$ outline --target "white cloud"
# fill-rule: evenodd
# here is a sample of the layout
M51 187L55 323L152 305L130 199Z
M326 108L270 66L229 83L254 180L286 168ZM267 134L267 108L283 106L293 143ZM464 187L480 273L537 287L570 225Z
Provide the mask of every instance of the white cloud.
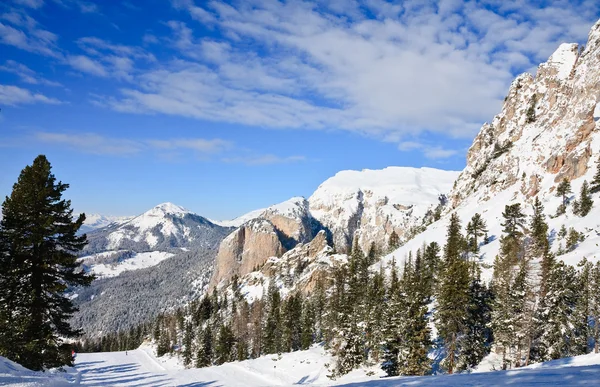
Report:
M44 0L13 0L14 3L35 9L40 8L44 5Z
M107 138L96 134L88 133L67 134L63 133L39 132L34 134L34 139L41 142L64 145L84 153L103 155L132 155L138 153L142 150L141 144L137 142L128 140L112 138Z
M29 90L15 86L7 85L0 85L0 104L13 106L25 104L43 103L48 104L62 104L58 99L48 97L40 93L33 92Z
M57 58L61 56L60 52L56 45L58 36L51 32L41 28L34 19L24 14L13 11L0 15L0 19L7 21L8 23L0 22L0 43L3 44L13 46L26 51Z
M196 138L190 138L186 139L153 140L147 141L150 145L158 149L170 150L181 149L188 149L208 154L220 153L227 149L231 148L232 144L230 142L220 139L213 139L209 140Z
M3 71L15 74L24 82L30 84L38 84L48 86L62 86L60 83L48 80L40 76L34 71L28 67L21 63L19 63L13 60L7 60L4 65L0 65L0 71Z
M267 165L282 164L286 164L305 161L307 157L301 156L293 156L283 157L271 154L267 154L263 155L243 157L224 158L223 161L229 163L240 163L253 166Z
M109 137L93 133L70 133L36 132L33 137L37 141L62 145L84 153L103 155L129 156L143 152L152 151L157 152L190 150L199 155L205 155L220 154L233 147L232 143L228 141L220 139L184 138L160 139L153 139L139 140Z
M415 141L403 141L398 144L398 149L402 151L409 151L420 150L426 158L436 160L441 159L445 159L459 154L459 151L454 149L447 149L440 146L434 145L434 146L427 144Z
M159 113L188 116L200 119L279 128L344 129L382 138L402 137L428 131L470 138L484 121L491 119L500 108L502 99L516 71L526 70L548 57L562 40L583 40L588 28L598 15L599 5L590 2L567 7L562 0L558 0L543 8L519 1L519 12L491 11L508 5L492 0L477 3L446 0L437 5L409 2L397 5L371 0L359 6L354 2L329 2L319 5L308 2L289 2L249 0L231 5L216 1L199 6L191 0L172 0L173 7L186 12L205 27L219 29L222 38L200 38L195 35L194 26L178 21L167 22L173 32L172 45L187 60L178 60L151 68L134 79L137 85L122 89L122 95L103 98L101 102L115 110L137 113ZM431 158L451 157L454 151L441 148L421 148ZM368 19L362 11L367 8L376 19Z
M75 55L66 57L66 62L73 68L82 72L102 77L108 76L108 72L101 63L89 57L82 55Z

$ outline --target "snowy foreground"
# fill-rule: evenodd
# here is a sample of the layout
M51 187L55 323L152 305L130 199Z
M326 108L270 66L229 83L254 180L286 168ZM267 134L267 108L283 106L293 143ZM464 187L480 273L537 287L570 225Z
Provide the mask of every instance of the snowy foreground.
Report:
M319 346L309 350L278 356L267 356L257 359L201 369L183 369L175 359L163 358L157 359L149 348L143 347L134 351L124 352L79 354L75 368L68 369L66 373L41 373L29 371L14 363L0 357L0 386L46 386L57 387L82 385L89 386L183 386L189 387L311 385L336 385L377 387L410 386L424 387L435 386L483 386L585 386L598 385L600 378L600 354L592 354L534 365L517 370L485 372L469 374L417 377L381 378L380 371L368 377L365 370L358 370L335 381L327 379L326 361L332 361Z

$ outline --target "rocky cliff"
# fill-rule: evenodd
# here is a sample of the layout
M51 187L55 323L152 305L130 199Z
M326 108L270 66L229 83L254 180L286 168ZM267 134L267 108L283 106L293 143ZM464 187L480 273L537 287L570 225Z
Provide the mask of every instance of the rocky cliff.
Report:
M467 156L467 166L458 178L456 186L452 193L452 202L455 207L467 200L487 201L499 192L509 189L531 198L541 192L547 192L563 179L572 180L583 176L596 161L599 147L597 136L592 135L597 129L600 93L600 22L592 28L586 48L573 44L562 44L547 61L539 66L536 75L524 74L517 77L510 87L501 111L491 122L484 124L469 150Z

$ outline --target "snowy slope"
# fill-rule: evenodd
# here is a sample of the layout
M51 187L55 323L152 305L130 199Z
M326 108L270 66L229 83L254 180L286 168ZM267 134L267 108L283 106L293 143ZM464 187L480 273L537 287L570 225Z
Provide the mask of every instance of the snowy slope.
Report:
M223 227L236 227L236 228L249 221L258 218L266 210L264 209L260 209L254 210L238 217L230 220L222 220L220 221L209 219L212 223L219 225Z
M97 278L115 277L125 271L137 270L154 266L166 259L173 257L175 254L170 252L156 251L140 253L136 253L125 250L109 251L79 258L79 260L87 271L95 274Z
M425 243L435 241L441 244L445 241L446 229L451 212L458 213L464 227L474 213L479 212L487 222L492 243L481 247L481 261L485 278L492 276L490 266L499 250L501 231L502 212L507 204L520 203L528 216L532 213L531 205L537 196L544 205L550 229L550 240L554 253L566 244L556 235L562 226L583 232L586 238L574 251L557 257L573 266L584 256L594 262L600 258L597 247L600 242L600 195L594 195L595 207L584 219L574 215L570 205L565 215L554 217L561 200L555 196L556 186L564 179L570 180L573 192L570 200L576 199L584 180L591 181L597 169L596 162L600 153L600 123L597 112L600 99L600 20L591 30L588 43L584 52L575 44L562 44L547 62L540 64L536 76L521 74L511 85L502 110L491 122L483 125L467 155L467 165L458 178L450 197L453 208L448 209L443 218L383 260L386 265L394 256L400 267L409 251L414 251Z
M80 230L81 233L85 233L108 226L114 223L119 224L132 220L133 216L115 216L96 214L86 214L86 219Z
M514 370L437 376L381 378L382 372L375 368L359 369L337 380L329 380L327 367L333 360L317 345L308 350L279 355L268 355L256 359L199 369L183 369L176 359L167 357L157 358L149 347L143 346L135 351L121 352L78 354L75 368L61 374L43 373L29 371L14 363L0 357L0 385L13 387L40 386L60 387L65 386L223 386L241 386L256 387L260 386L325 385L381 387L404 386L432 387L436 386L459 387L465 386L478 387L513 386L527 387L560 385L564 387L597 385L600 374L600 354L591 354L542 363ZM366 375L371 370L373 375Z
M430 168L389 167L381 170L341 171L320 185L309 199L311 214L333 233L334 242L339 251L344 251L350 244L356 231L363 249L367 250L371 240L383 248L393 230L402 237L410 228L421 225L426 212L438 205L440 195L449 193L459 172L439 170Z

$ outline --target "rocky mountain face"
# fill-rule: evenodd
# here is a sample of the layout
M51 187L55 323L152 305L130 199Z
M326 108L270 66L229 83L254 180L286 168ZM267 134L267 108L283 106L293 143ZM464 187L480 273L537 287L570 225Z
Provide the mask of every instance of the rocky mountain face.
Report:
M263 265L269 257L280 257L287 251L292 249L300 243L309 242L320 228L308 210L308 203L306 199L297 197L270 207L261 212L257 218L248 220L221 242L216 260L215 271L211 284L215 285L224 280L228 280L235 275L242 276L255 270Z
M450 195L451 206L445 209L442 217L423 232L383 259L382 264L387 265L393 258L400 267L408 253L430 242L444 243L446 227L451 213L457 213L465 226L474 213L479 213L487 223L491 242L481 246L480 260L484 278L490 279L493 261L500 248L499 239L502 233L502 212L507 204L521 203L524 213L528 215L532 213L531 204L536 196L544 206L548 223L551 248L560 260L575 266L583 256L593 262L600 258L596 249L600 241L600 198L594 194L595 205L585 218L575 215L570 204L565 214L558 214L557 209L563 200L555 195L558 184L565 179L571 182L572 192L568 198L569 203L576 199L584 181L591 181L599 166L600 150L600 21L591 29L586 48L573 44L561 44L545 63L540 64L535 75L521 74L511 84L501 111L491 122L483 125L467 154L467 165L458 177ZM566 240L558 234L562 227L580 232L583 236L577 245L565 250Z
M241 277L256 270L260 270L270 258L291 258L302 243L302 249L318 235L326 240L337 252L349 252L354 238L358 238L359 244L366 252L373 241L381 250L386 248L390 234L394 231L404 240L433 220L435 207L442 207L445 202L445 193L449 193L458 172L444 171L428 168L417 169L413 168L392 167L382 170L343 171L323 183L308 200L298 197L265 209L254 218L244 223L221 243L217 257L215 272L210 285L226 282L235 275Z
M425 217L439 205L443 206L445 202L445 194L449 193L459 172L445 171L429 168L388 167L382 170L343 171L321 184L309 199L311 214L325 227L331 232L336 249L341 252L349 252L355 236L364 251L368 250L371 242L375 242L380 249L385 249L390 235L394 230L401 238L407 239L426 222Z
M572 180L582 177L596 161L599 149L598 138L595 134L600 108L600 22L592 28L586 48L573 44L562 44L552 55L547 62L541 64L535 77L530 74L523 74L517 77L510 87L501 112L489 123L485 123L467 154L467 166L457 180L456 186L452 193L452 202L454 207L467 200L488 200L496 194L509 188L522 194L528 199L542 192L547 192L563 179Z

